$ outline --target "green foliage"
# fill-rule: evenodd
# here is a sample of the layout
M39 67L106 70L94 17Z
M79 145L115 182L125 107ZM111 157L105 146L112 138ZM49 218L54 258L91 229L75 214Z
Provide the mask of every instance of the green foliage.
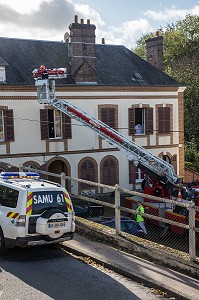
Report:
M198 171L199 169L199 152L198 152L196 143L193 138L191 142L186 142L185 147L185 162L186 160L185 166L194 171Z
M162 27L158 30L160 35L164 36L164 71L170 76L187 87L185 91L184 104L184 116L185 138L185 160L191 162L198 171L199 169L199 160L197 151L199 151L199 16L195 15L187 15L184 19L177 22L175 24L169 25L164 29ZM134 52L146 60L146 47L145 40L151 37L155 37L155 33L151 32L141 37L137 42ZM189 144L192 144L194 139L194 148Z

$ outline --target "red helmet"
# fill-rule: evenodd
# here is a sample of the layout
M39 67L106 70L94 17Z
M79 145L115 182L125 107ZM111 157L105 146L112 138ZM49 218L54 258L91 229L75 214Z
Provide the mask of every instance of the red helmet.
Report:
M40 69L46 69L44 65L42 65L41 64Z

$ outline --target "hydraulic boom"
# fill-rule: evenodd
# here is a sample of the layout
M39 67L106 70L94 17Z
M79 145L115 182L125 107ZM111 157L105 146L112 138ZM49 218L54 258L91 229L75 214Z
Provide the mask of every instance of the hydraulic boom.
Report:
M174 186L178 182L178 178L174 170L173 166L160 158L154 155L141 146L138 145L132 141L122 135L118 132L101 121L75 106L65 100L57 99L55 95L55 79L59 79L62 78L62 74L58 74L56 78L55 71L51 77L50 73L47 79L43 79L35 77L35 84L37 87L38 102L44 104L49 104L66 114L72 118L80 122L94 131L108 142L117 147L121 151L125 153L130 161L133 161L134 165L141 169L146 174L159 181L165 182L163 184L169 183ZM65 74L63 74L63 78L67 78Z

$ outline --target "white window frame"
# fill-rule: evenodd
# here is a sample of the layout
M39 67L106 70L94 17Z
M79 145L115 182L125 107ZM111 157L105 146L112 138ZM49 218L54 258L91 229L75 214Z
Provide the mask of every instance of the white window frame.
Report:
M0 66L0 82L5 82L6 80L6 78L5 67Z
M141 169L137 168L136 173L135 171L136 177L136 182L139 183L143 181L144 177L144 175L142 173Z

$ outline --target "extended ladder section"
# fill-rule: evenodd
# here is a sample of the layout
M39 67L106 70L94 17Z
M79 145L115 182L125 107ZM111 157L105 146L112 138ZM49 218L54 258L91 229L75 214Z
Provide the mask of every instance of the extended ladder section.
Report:
M66 114L72 118L80 122L94 131L108 142L117 147L121 151L125 153L130 161L131 161L148 175L159 180L167 181L175 185L178 181L178 178L174 170L173 166L168 163L160 158L154 155L141 146L128 139L115 130L104 123L75 106L65 100L60 99L56 99L55 94L55 86L54 79L48 79L44 80L36 80L38 99L39 103L49 104Z

